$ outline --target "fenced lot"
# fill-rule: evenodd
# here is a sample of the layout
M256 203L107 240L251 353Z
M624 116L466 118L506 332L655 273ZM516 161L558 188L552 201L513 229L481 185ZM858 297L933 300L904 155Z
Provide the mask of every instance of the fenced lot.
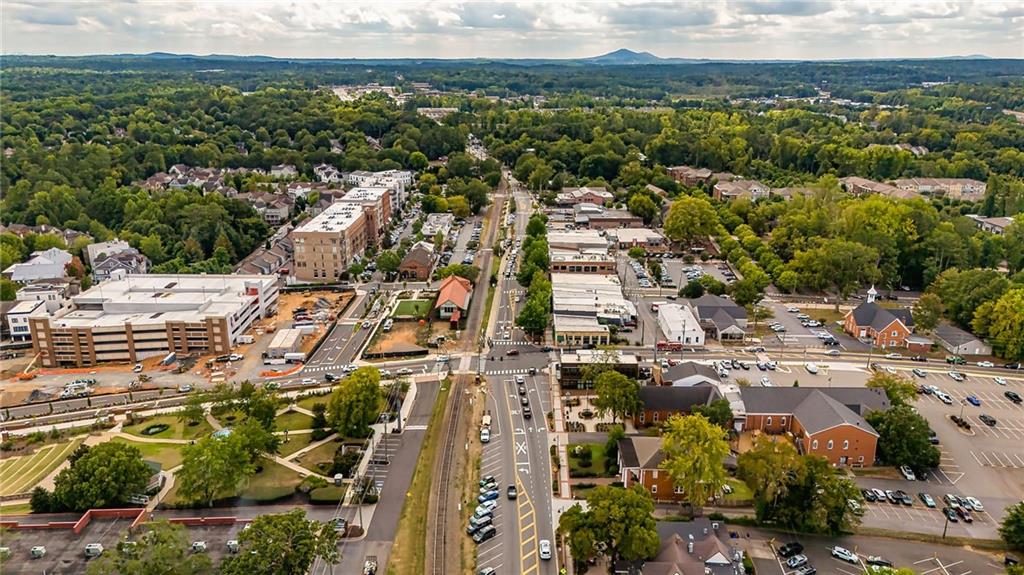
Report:
M0 460L0 495L8 495L29 492L38 483L63 462L81 443L81 438L68 442L48 445L41 447L30 455L18 456Z

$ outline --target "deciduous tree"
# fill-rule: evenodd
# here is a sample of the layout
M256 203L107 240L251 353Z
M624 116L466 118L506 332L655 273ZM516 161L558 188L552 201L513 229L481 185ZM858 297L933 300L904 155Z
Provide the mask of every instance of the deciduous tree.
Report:
M702 507L709 497L719 492L726 481L724 462L730 451L726 432L702 415L679 416L675 415L669 418L662 430L662 448L665 454L665 458L660 467L668 472L673 481L674 485L682 489L690 503L698 508Z
M338 535L330 524L307 519L304 510L296 509L287 513L260 515L250 523L250 528L242 531L239 537L240 548L238 553L229 557L223 562L220 572L225 575L302 575L307 573L314 560L320 558L329 565L338 562L337 540Z
M884 372L876 372L869 378L865 387L883 389L892 406L905 405L912 403L917 397L916 385L906 377L898 374L891 374Z
M210 507L217 496L233 496L241 482L255 471L247 451L237 435L232 434L225 437L208 436L182 448L182 467L174 474L179 496L186 500Z
M599 414L612 413L613 423L625 418L629 414L635 414L640 407L639 394L639 383L617 371L609 370L597 375L594 385L595 396L593 403Z
M666 236L672 240L682 243L688 248L700 239L709 236L715 229L718 224L718 216L711 204L706 199L689 196L684 196L674 201L665 219L664 229Z
M918 330L926 333L932 331L938 324L944 311L944 306L940 298L936 295L932 293L924 293L914 305L912 309L912 314L917 331Z
M57 475L54 485L54 498L63 508L79 511L94 508L108 507L126 502L131 495L143 493L153 471L143 462L140 450L133 445L111 442L105 442L91 448L72 464Z
M898 405L884 412L870 412L866 419L878 433L878 458L889 465L898 466L906 465L916 472L932 469L938 466L940 461L940 450L930 442L928 422L908 405Z
M365 437L369 432L369 426L375 422L379 415L382 400L379 369L372 367L361 367L342 380L341 384L334 390L328 403L327 412L328 421L339 434L346 437Z
M1006 512L999 530L1001 536L1008 546L1019 551L1024 551L1024 500L1008 508Z
M113 573L139 575L202 575L213 571L213 564L208 554L191 552L187 531L183 527L162 520L143 524L144 533L130 541L122 541L112 548L105 549L101 557L89 563L86 573L90 575L105 575Z
M597 486L587 498L588 509L583 511L578 504L564 512L559 520L559 531L567 536L575 561L582 561L595 555L599 547L613 562L619 560L633 561L652 558L657 552L660 543L653 515L654 505L650 495L641 487L636 485L628 489L610 486Z

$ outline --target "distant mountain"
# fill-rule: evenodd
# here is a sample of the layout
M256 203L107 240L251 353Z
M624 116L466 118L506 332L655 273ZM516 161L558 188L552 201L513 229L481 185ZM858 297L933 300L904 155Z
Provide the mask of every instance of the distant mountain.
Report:
M638 52L623 48L605 54L593 57L578 59L581 62L604 65L628 65L655 64L660 63L664 60L648 52Z

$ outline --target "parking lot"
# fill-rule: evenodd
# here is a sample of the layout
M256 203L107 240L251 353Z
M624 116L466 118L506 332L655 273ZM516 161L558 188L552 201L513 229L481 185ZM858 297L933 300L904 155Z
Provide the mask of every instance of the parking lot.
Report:
M797 571L788 567L774 550L783 544L798 539L804 546L802 553L816 570L818 575L858 575L865 573L871 558L879 558L892 563L896 567L906 567L921 575L965 575L1002 572L1002 556L956 547L917 542L873 537L853 536L830 539L819 537L803 537L795 538L777 534L770 548L764 549L759 546L751 549L757 571L761 575L797 575ZM831 549L836 545L853 552L859 561L855 564L832 556Z

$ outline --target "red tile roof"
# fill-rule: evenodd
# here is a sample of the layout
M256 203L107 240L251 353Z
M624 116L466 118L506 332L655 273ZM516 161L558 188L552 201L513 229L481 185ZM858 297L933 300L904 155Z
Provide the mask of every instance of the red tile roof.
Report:
M472 285L470 281L459 276L452 275L444 279L440 286L436 305L435 309L440 307L445 303L450 301L461 309L466 309L470 295L472 291Z

